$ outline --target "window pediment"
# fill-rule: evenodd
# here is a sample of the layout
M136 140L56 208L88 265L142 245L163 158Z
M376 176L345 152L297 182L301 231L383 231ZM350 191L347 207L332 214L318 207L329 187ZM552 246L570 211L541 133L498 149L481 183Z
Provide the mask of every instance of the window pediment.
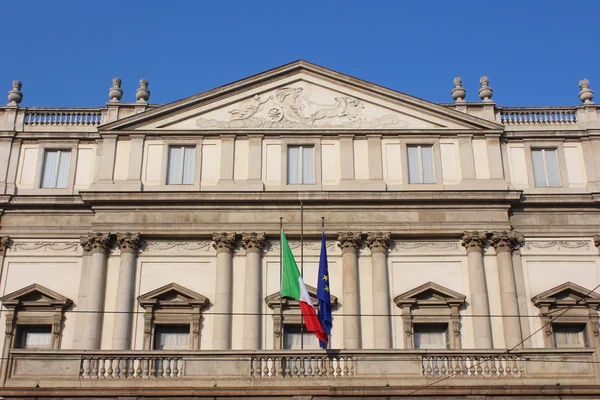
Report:
M447 288L433 282L428 282L420 286L397 296L394 299L395 304L400 307L416 305L421 306L440 306L461 305L465 302L466 296Z
M164 308L179 308L186 307L204 309L210 302L208 298L200 294L175 283L171 283L147 293L139 296L138 299L140 306L144 308L151 308L157 306Z
M13 309L17 307L22 308L28 308L33 307L37 308L42 307L65 308L71 305L72 301L66 297L55 292L43 286L36 283L6 295L0 299L0 301L6 308Z
M265 300L266 303L270 309L279 308L281 298L281 303L284 309L289 308L295 307L299 307L298 301L284 297L282 299L279 291L266 297ZM317 289L307 284L306 287L313 305L314 307L318 307ZM330 295L332 308L336 306L338 301L337 297L332 294Z
M532 299L533 304L539 308L544 307L551 307L570 306L577 305L583 307L588 307L597 308L600 304L600 294L593 292L590 293L590 290L571 282L567 282L535 296Z

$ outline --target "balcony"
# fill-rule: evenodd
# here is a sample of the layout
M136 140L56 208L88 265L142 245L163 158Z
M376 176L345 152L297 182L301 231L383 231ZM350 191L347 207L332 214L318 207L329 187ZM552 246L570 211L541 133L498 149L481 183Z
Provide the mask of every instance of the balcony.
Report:
M577 385L594 386L599 380L593 349L527 349L508 353L502 350L367 350L345 351L192 351L188 352L140 351L12 350L6 366L6 382L0 393L7 398L50 390L54 393L73 394L73 389L94 391L101 388L119 393L127 388L127 393L148 393L159 388L167 391L185 388L212 390L241 390L270 389L300 391L339 390L363 393L394 387L394 393L405 394L443 379L443 387L454 387L459 391L504 391L508 388L550 385L554 389L558 383L573 390Z

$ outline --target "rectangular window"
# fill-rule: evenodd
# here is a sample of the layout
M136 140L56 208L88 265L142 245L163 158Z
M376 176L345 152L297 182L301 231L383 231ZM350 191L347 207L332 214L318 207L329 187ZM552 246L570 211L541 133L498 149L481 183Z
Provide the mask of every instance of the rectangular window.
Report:
M319 348L318 340L313 332L307 332L305 327L302 333L301 330L300 325L288 325L290 324L284 326L284 349L301 349L302 347L305 349L315 349Z
M190 348L189 343L190 329L190 325L155 325L155 331L154 350L187 350Z
M315 184L315 173L314 146L288 146L287 171L288 184Z
M557 155L557 149L532 149L532 160L534 172L535 187L560 187L560 178Z
M195 172L195 154L196 150L195 146L170 146L169 149L168 160L167 183L169 185L187 185L194 184Z
M431 184L435 183L435 177L433 155L433 145L407 145L408 159L408 165L409 183L414 184Z
M418 349L445 349L449 347L449 344L447 334L447 324L414 324L414 347Z
M71 152L70 150L46 150L44 154L43 168L42 173L41 188L67 188L69 177L69 171Z
M24 349L45 348L50 348L52 341L51 326L22 325L18 327L17 341L15 347Z
M585 324L553 324L552 328L554 339L554 344L556 348L571 348L586 347Z

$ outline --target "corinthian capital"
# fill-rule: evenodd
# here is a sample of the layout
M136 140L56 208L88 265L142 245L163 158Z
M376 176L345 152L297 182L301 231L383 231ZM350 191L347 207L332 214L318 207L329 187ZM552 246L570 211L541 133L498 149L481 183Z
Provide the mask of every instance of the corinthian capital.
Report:
M349 253L357 253L358 249L360 248L362 232L339 232L337 238L338 242L338 246L342 249L342 254Z
M389 247L391 238L391 232L368 232L366 240L367 245L372 253L386 253Z
M265 238L265 233L260 233L252 232L250 233L242 233L242 246L246 251L246 253L256 253L260 254L264 248Z
M216 250L218 254L222 252L232 253L235 241L235 233L215 232L212 237L213 242L213 246Z
M600 247L600 235L595 235L593 239L594 240L594 244L596 247Z
M105 252L109 249L111 233L101 233L97 232L95 233L91 233L86 236L81 236L81 244L85 252L92 253L100 253Z
M11 240L10 240L9 236L3 236L1 237L0 238L0 253L4 253L4 252L11 244Z
M490 240L495 249L497 253L502 252L508 252L512 253L513 249L518 248L523 242L523 236L513 231L501 231L499 232L493 232Z
M128 233L117 233L116 238L117 242L117 246L118 246L122 253L133 253L135 254L140 247L141 242L139 233L132 233L126 232Z
M478 252L482 253L489 235L490 236L488 232L484 232L472 231L469 232L465 231L461 239L462 240L462 244L466 249L467 253Z

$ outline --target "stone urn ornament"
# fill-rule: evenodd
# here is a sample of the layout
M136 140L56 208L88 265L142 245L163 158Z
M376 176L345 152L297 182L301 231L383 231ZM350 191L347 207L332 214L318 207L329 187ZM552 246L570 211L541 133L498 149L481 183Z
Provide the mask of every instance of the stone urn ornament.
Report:
M466 96L466 91L462 85L462 79L459 77L455 77L453 81L454 83L454 88L453 88L451 93L452 97L455 101L456 102L462 102L466 101L464 100Z
M121 88L122 81L121 78L115 77L112 79L113 85L109 90L110 103L111 102L117 102L121 99L123 94L123 90Z
M592 102L593 96L593 92L590 88L589 85L589 81L588 79L584 79L579 82L580 89L579 96L579 97L581 101L585 104L595 104Z
M139 82L140 86L136 91L136 97L138 102L142 103L146 103L149 99L150 95L150 91L148 89L149 82L145 79L141 79Z
M22 102L23 97L23 93L21 92L22 84L20 80L14 80L12 84L12 88L8 93L8 95L9 105L13 105L15 106Z
M489 85L489 78L486 76L482 76L480 79L480 88L478 92L479 96L484 102L488 102L492 100L491 99L493 92L492 88Z

